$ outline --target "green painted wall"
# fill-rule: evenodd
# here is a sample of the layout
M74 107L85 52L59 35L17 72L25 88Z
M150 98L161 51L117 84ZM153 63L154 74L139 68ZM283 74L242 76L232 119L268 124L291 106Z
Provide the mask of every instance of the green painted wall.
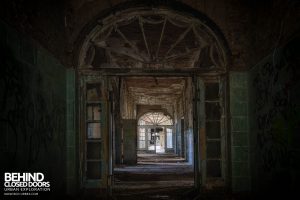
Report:
M273 53L266 57L248 72L230 72L230 104L231 140L232 188L234 192L251 191L255 194L270 194L274 195L297 191L297 183L300 177L300 115L300 87L299 78L300 74L299 65L300 40L298 36L282 47L275 49Z
M1 118L0 122L1 132L1 169L7 172L43 172L46 180L50 181L52 194L60 194L65 192L65 180L66 140L65 136L66 130L66 74L65 67L61 64L48 52L28 37L24 36L0 21L1 74L0 79L0 101Z
M299 68L300 48L300 38L298 36L283 47L274 50L274 52L262 60L262 61L252 68L249 74L250 113L251 143L251 166L252 186L254 191L264 193L270 192L275 195L280 192L294 192L298 190L297 186L300 176L300 118L300 85L299 80L300 72Z
M235 192L242 192L251 190L250 185L250 173L249 144L248 105L249 101L248 94L248 74L245 72L231 72L230 75L230 115L231 137L231 150L232 182L232 190Z
M75 124L76 124L75 109L75 98L76 94L75 83L75 70L73 69L67 69L66 72L66 156L66 190L68 195L76 194L76 188L78 187L77 172L78 171L76 167L77 165L77 157L76 153L78 152L77 149L77 145L76 141L78 140L77 135Z

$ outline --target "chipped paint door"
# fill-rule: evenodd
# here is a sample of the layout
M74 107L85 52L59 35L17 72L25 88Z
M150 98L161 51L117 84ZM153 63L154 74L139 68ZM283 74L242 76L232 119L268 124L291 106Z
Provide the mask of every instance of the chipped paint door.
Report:
M80 158L81 187L86 188L101 188L106 189L108 184L108 167L109 159L108 152L109 138L108 127L109 123L108 112L109 100L108 102L107 81L106 77L94 77L85 76L81 77L80 98L81 101L80 118Z

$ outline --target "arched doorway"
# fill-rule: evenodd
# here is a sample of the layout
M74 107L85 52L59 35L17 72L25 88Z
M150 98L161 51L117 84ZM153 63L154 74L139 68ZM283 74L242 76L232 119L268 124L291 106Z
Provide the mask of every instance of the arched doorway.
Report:
M157 141L162 142L161 137L168 138L167 127L150 128L146 131L146 126L137 128L145 129L140 132L143 136L131 139L136 144L123 145L125 138L129 139L131 132L138 132L131 127L137 124L137 106L141 105L173 107L176 116L177 122L173 118L173 126L184 120L183 130L179 133L186 139L179 145L193 147L189 149L185 147L184 153L188 159L193 161L195 173L195 185L206 184L208 175L224 182L227 176L227 157L226 152L221 154L219 150L227 148L226 92L228 59L226 46L222 36L216 27L209 19L198 14L192 15L187 12L166 7L153 7L146 5L137 7L123 8L111 15L107 15L98 19L86 34L79 48L78 71L78 76L81 86L80 95L84 100L89 84L100 84L102 97L100 103L102 107L103 122L98 121L103 138L99 152L101 159L100 164L93 169L101 169L100 179L86 180L86 175L89 171L87 166L88 142L85 136L88 132L86 115L81 115L80 134L83 139L81 150L84 158L81 162L82 187L89 181L100 183L92 186L106 188L111 186L113 174L113 168L118 159L122 162L124 150L131 150L138 149L157 153L170 150L178 140L178 127L172 129L172 135L173 139L163 145L157 145ZM206 137L208 131L218 131L211 139ZM87 110L86 105L83 100L80 110ZM177 79L182 80L182 83L176 83ZM150 79L153 84L147 84ZM165 81L161 87L162 78ZM214 114L209 115L206 110ZM184 99L189 96L188 100ZM209 149L210 153L205 150Z
M174 153L173 141L174 139L173 133L174 127L173 121L171 117L161 112L149 112L141 116L138 121L138 153L163 153L170 152Z

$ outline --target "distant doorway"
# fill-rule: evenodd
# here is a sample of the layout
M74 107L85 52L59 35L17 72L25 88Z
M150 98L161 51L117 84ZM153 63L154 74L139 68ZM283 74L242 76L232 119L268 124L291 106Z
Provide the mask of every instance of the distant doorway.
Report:
M174 153L173 142L174 138L173 133L173 122L172 118L168 115L161 112L150 112L141 116L138 122L138 139L137 143L139 153L151 153L151 154L155 153L159 154L160 153Z
M152 151L156 153L165 153L165 136L164 129L161 127L157 127L155 128L151 128L147 129L146 133L148 140L148 146L147 150L150 151ZM144 128L140 129L138 130L144 130L142 129ZM150 131L150 135L149 133Z

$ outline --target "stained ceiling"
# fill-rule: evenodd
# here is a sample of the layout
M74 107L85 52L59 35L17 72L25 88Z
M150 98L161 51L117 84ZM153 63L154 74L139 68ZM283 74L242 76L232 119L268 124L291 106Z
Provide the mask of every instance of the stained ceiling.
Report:
M176 101L182 95L186 85L186 78L180 77L132 77L128 78L124 78L124 84L127 90L131 96L134 100L136 104L149 105L173 105Z

